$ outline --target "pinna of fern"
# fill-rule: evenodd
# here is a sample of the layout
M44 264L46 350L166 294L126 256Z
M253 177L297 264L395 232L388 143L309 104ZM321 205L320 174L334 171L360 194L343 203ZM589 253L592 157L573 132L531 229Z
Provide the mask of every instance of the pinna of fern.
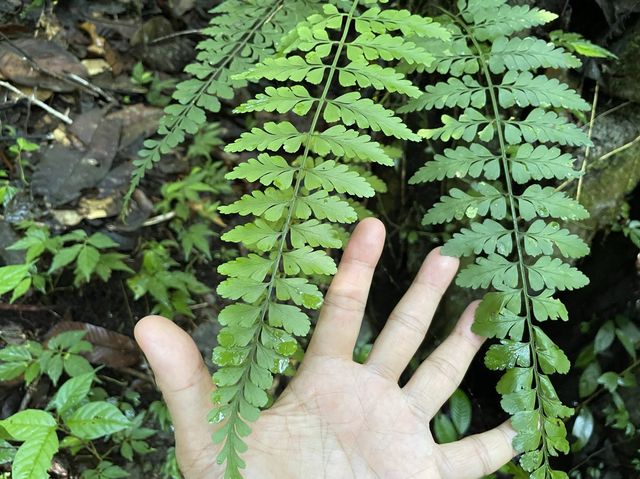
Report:
M533 479L567 478L566 473L552 469L549 457L569 451L564 421L573 411L559 400L549 375L568 372L570 364L565 354L543 330L540 324L547 320L568 320L567 310L554 293L585 286L589 279L566 261L589 254L588 246L576 235L561 227L556 220L583 220L589 213L575 200L539 182L576 177L572 157L552 144L579 147L591 144L587 135L567 119L566 110L587 110L590 106L573 90L556 79L535 72L542 68L568 69L579 65L579 60L562 49L537 38L512 36L516 32L552 21L556 15L537 8L507 5L505 0L459 0L459 14L447 13L452 47L426 69L449 77L444 81L426 87L424 94L410 102L403 110L461 108L459 116L442 115L442 126L419 131L424 138L443 141L458 140L458 147L448 148L425 164L412 178L411 183L467 177L471 187L467 192L455 187L425 214L424 224L436 224L465 219L471 222L443 246L443 253L456 256L475 256L475 261L458 273L457 284L464 287L494 289L486 294L478 308L473 329L479 334L500 340L487 351L484 364L491 369L505 371L497 386L503 409L512 416L512 423L517 433L513 443L516 450L523 453L520 463ZM437 40L430 45L440 52Z
M207 124L207 113L218 113L221 108L221 100L232 100L236 90L247 85L247 81L234 75L247 71L258 62L273 54L277 45L285 33L289 31L299 22L318 9L318 0L226 0L208 12L213 14L208 26L200 32L208 38L199 42L196 60L184 69L192 77L178 84L172 97L173 101L165 110L157 131L159 139L147 139L134 164L134 168L129 189L125 197L125 210L133 192L145 175L163 156L183 143L186 135L194 135Z
M258 152L229 173L227 178L258 182L262 186L229 205L219 208L221 212L253 217L249 222L235 227L223 235L224 240L243 244L249 252L220 266L219 272L229 277L218 286L218 295L236 302L225 307L218 317L223 327L212 359L220 367L213 377L217 386L211 420L221 424L213 440L221 444L218 461L226 464L226 477L240 477L240 469L245 466L239 455L247 448L241 438L251 432L247 423L255 420L269 401L267 390L272 387L273 375L284 372L290 358L299 348L296 336L305 336L310 328L309 309L317 309L323 301L320 289L309 279L314 275L332 275L337 269L326 249L341 247L337 226L357 220L356 212L344 195L362 198L372 197L375 191L368 177L361 173L363 165L371 162L390 166L395 164L379 143L359 130L368 130L384 137L416 141L420 139L392 112L353 88L377 90L417 97L421 92L391 65L400 61L429 65L435 57L402 37L412 35L446 39L450 34L437 23L402 10L384 10L355 0L346 12L333 5L325 5L320 13L312 15L283 40L283 48L277 56L267 58L240 78L253 81L271 80L284 85L266 87L264 91L237 108L237 112L275 112L300 117L294 120L269 121L244 133L226 149L230 152Z

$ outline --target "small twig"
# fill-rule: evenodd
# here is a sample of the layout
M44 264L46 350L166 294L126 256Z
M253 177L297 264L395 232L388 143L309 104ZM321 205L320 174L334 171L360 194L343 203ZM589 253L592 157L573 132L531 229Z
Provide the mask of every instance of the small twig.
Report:
M585 174L590 150L590 145L587 145L585 152L584 159L582 164L576 192L576 201L579 201L583 183L583 179ZM591 114L588 133L588 138L591 139L592 135L593 127L595 120L595 114L597 106L598 101L599 89L599 85L600 84L596 83L595 87L593 103L592 102Z
M39 376L28 386L23 397L18 410L21 411L25 410L28 406L37 388L40 378Z
M171 39L176 37L195 34L202 34L202 29L192 29L176 32L156 38L147 43L150 45L161 42L165 40Z
M163 222L168 221L174 218L176 214L176 213L172 211L167 213L155 216L155 217L150 218L143 223L142 226L145 227L152 226Z
M75 83L76 83L93 93L100 96L104 97L109 103L116 103L116 99L107 93L99 87L92 84L85 79L74 74L68 74L68 78Z
M603 161L608 159L613 156L622 152L631 147L640 141L640 134L637 137L630 141L604 154L591 163L591 165L596 165ZM574 178L566 181L556 187L556 191L561 191L574 181Z
M66 115L57 111L38 99L32 94L28 95L23 92L9 83L8 82L0 81L0 86L5 88L11 91L20 97L26 99L30 102L38 106L52 115L63 121L68 124L73 124L73 121Z
M26 304L16 304L0 303L0 310L10 311L25 312L38 312L50 310L50 308L48 307L36 305Z
M126 367L121 367L117 369L125 373L155 385L155 381L152 377L147 374L145 374L132 368Z

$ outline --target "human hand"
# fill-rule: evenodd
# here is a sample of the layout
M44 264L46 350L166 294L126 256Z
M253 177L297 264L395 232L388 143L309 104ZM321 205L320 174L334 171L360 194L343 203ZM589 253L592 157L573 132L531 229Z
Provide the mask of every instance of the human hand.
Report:
M353 362L352 354L361 324L372 277L384 244L384 228L378 220L366 219L356 227L326 296L313 337L297 375L273 406L251 425L253 432L247 439L249 449L242 457L248 464L243 476L248 479L298 479L302 478L465 479L478 478L494 471L513 457L511 442L514 433L509 424L505 423L489 431L443 445L436 444L429 429L429 422L457 387L483 340L470 330L476 303L468 306L452 333L419 368L404 387L397 385L400 376L423 340L440 299L457 271L458 261L435 250L428 255L412 285L393 311L364 365ZM140 321L134 333L153 370L174 421L178 462L186 479L211 479L224 477L224 467L216 464L217 448L210 440L216 426L205 421L211 406L212 380L192 339L171 321L153 315Z

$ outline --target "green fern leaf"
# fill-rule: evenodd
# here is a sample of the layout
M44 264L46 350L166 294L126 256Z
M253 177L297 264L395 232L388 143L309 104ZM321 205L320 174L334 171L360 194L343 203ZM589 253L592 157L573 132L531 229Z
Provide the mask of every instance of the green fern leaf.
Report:
M533 265L527 266L529 284L533 290L540 290L544 288L562 290L580 288L586 286L589 282L588 278L576 268L564 263L558 258L553 258L549 256L541 256Z
M174 103L165 108L165 114L158 126L159 139L147 139L135 162L130 186L125 198L125 210L133 193L148 170L161 160L162 156L183 143L187 134L194 135L206 124L206 112L217 113L221 107L220 99L232 100L235 89L246 86L246 81L234 75L246 71L254 64L273 53L275 46L286 32L290 30L297 22L319 8L314 0L227 0L209 12L213 15L208 27L201 32L209 38L198 43L199 52L194 63L186 67L185 71L194 77L178 84L173 96Z
M496 252L504 256L510 254L513 248L512 231L507 229L499 223L491 219L487 219L482 223L470 223L470 229L462 228L460 232L454 234L452 238L442 247L442 254L453 256L469 256L483 252L489 254Z
M533 321L568 320L567 308L552 294L557 290L574 289L586 285L588 280L578 269L551 256L556 252L567 258L577 258L588 254L589 248L578 236L543 218L579 220L589 215L579 203L550 186L543 186L530 181L577 178L572 157L556 147L537 144L548 143L579 147L592 145L588 135L569 120L562 110L587 110L591 107L564 83L533 72L540 68L573 68L581 64L574 56L550 43L532 37L510 36L521 30L552 21L555 15L540 9L507 5L505 0L460 0L458 4L460 15L446 13L452 24L446 25L455 39L447 44L433 39L415 43L434 53L435 61L425 69L450 76L444 81L426 88L424 94L404 107L403 111L442 108L464 108L462 114L441 116L442 125L418 132L422 137L444 141L459 140L470 144L448 149L418 170L410 183L465 177L498 180L505 186L470 181L470 192L453 189L427 212L423 221L433 224L448 222L454 219L485 217L456 233L442 248L443 253L457 256L478 255L475 261L460 272L456 281L458 285L473 288L492 288L497 291L487 293L477 309L473 329L476 333L502 341L490 347L486 357L487 367L505 371L496 388L502 396L501 406L512 416L512 424L517 433L513 443L515 450L524 453L520 462L532 479L556 479L568 476L551 468L548 458L569 450L563 419L573 412L561 403L547 374L568 372L569 364L566 355ZM535 107L524 115L518 108ZM527 185L516 189L513 184Z
M552 142L572 146L592 146L592 143L587 134L574 124L569 122L552 111L546 111L540 108L536 108L530 112L524 120L518 121L508 121L504 122L504 137L509 144L520 144L523 138L525 142Z
M393 112L374 102L370 99L363 99L359 92L348 92L334 99L328 99L326 107L322 115L326 121L332 123L341 120L345 125L350 126L355 124L362 129L369 128L375 131L382 131L385 135L407 140L419 141L421 138L410 130Z
M474 185L473 195L466 193L461 190L454 188L449 191L449 196L443 196L440 202L436 203L426 214L423 219L423 224L437 224L451 221L455 218L459 220L465 217L472 218L479 216L485 216L490 212L493 217L500 220L506 216L506 202L503 194L494 187L486 183L481 182Z
M548 78L544 75L534 76L529 71L519 72L510 70L506 72L498 89L498 97L500 105L506 109L513 106L524 107L530 106L559 107L580 111L590 110L590 105L572 89L565 84L554 78Z
M557 191L552 187L542 187L534 183L526 189L518 198L518 207L520 214L524 220L531 220L538 216L557 218L565 220L580 220L588 218L589 214L587 210L576 201L570 198L563 193Z
M578 67L582 64L579 59L564 50L542 40L529 37L525 38L514 37L514 38L499 37L493 42L488 64L492 73L499 74L509 70L523 71L541 68L554 68L565 69Z
M547 255L553 254L554 245L564 257L571 258L579 258L589 254L589 247L579 236L572 234L566 229L561 229L557 222L545 223L543 220L537 219L530 225L523 238L524 249L527 254L534 257L542 254Z
M434 85L428 85L424 94L417 98L409 101L410 102L399 110L401 112L407 112L428 109L449 107L450 108L457 106L462 108L466 108L470 106L474 108L483 108L486 104L486 88L481 85L471 76L465 75L461 79L454 77L449 78L446 82L439 82Z
M539 145L535 147L528 143L520 146L515 154L509 158L511 165L511 173L513 178L517 183L524 184L531 180L552 179L575 178L578 174L573 168L573 160L572 156L566 153L562 153L560 149L555 147L550 148L544 145Z
M247 422L255 420L269 401L267 391L273 383L272 375L284 373L291 356L300 350L295 336L307 334L311 321L305 309L316 309L322 304L322 293L315 282L319 276L335 274L336 265L324 248L339 248L346 233L343 226L368 213L364 207L345 195L366 198L386 188L380 179L367 170L368 163L394 166L394 149L384 146L360 129L376 131L376 140L386 137L416 141L420 139L391 110L355 91L332 93L336 89L357 87L418 97L421 93L393 64L396 59L423 69L433 61L432 54L412 41L421 35L449 39L449 32L430 20L402 11L394 13L374 7L359 15L356 0L347 14L334 5L325 5L321 12L309 17L284 37L277 55L263 59L253 68L234 76L237 81L271 80L288 84L270 86L235 110L240 113L261 111L299 115L295 122L285 120L269 121L246 132L226 148L227 153L270 151L249 159L232 170L226 177L258 182L266 188L257 189L219 210L226 214L250 215L256 219L223 234L222 240L242 243L252 251L220 266L218 271L228 277L216 289L220 296L236 302L225 307L218 317L222 326L213 358L220 368L214 377L219 387L214 394L214 410L209 417L221 425L213 440L222 444L217 462L226 464L226 477L238 477L244 464L240 456L247 448L242 438L251 432ZM351 39L349 35L355 22L359 35ZM479 193L490 191L490 186L479 185Z
M339 193L345 193L359 197L371 197L376 193L368 181L361 175L357 172L350 169L345 165L337 164L334 160L320 161L313 168L305 169L304 178L304 186L310 190L322 188L326 191L335 191Z
M507 288L514 288L518 286L519 277L517 264L498 254L491 254L486 257L477 257L476 263L472 264L461 270L456 279L456 284L462 287L467 287L475 289L480 288L486 288L492 285L495 289L500 290Z
M460 178L468 175L474 178L483 176L487 179L494 180L498 178L500 174L500 157L496 155L482 145L473 143L470 147L460 146L455 149L445 149L442 155L439 154L435 155L433 161L429 161L418 170L410 180L410 184L420 183L430 181L441 180L445 178Z
M267 154L261 154L256 158L252 158L238 165L230 172L224 176L228 179L244 179L251 182L257 181L266 186L273 185L280 189L286 189L291 187L295 171L295 168L288 163L282 156L271 156Z

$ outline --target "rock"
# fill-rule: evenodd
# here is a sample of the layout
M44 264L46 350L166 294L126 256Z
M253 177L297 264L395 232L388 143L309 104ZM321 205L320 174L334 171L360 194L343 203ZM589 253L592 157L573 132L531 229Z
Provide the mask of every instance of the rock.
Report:
M640 135L640 113L634 107L629 107L603 117L595 121L592 136L595 146L591 151L586 176L584 177L580 201L590 212L591 218L575 224L574 228L577 228L583 238L590 242L598 231L609 228L615 221L626 196L634 190L640 181L640 141L612 156L603 158L603 156L616 149L631 142ZM569 193L575 197L575 191Z

